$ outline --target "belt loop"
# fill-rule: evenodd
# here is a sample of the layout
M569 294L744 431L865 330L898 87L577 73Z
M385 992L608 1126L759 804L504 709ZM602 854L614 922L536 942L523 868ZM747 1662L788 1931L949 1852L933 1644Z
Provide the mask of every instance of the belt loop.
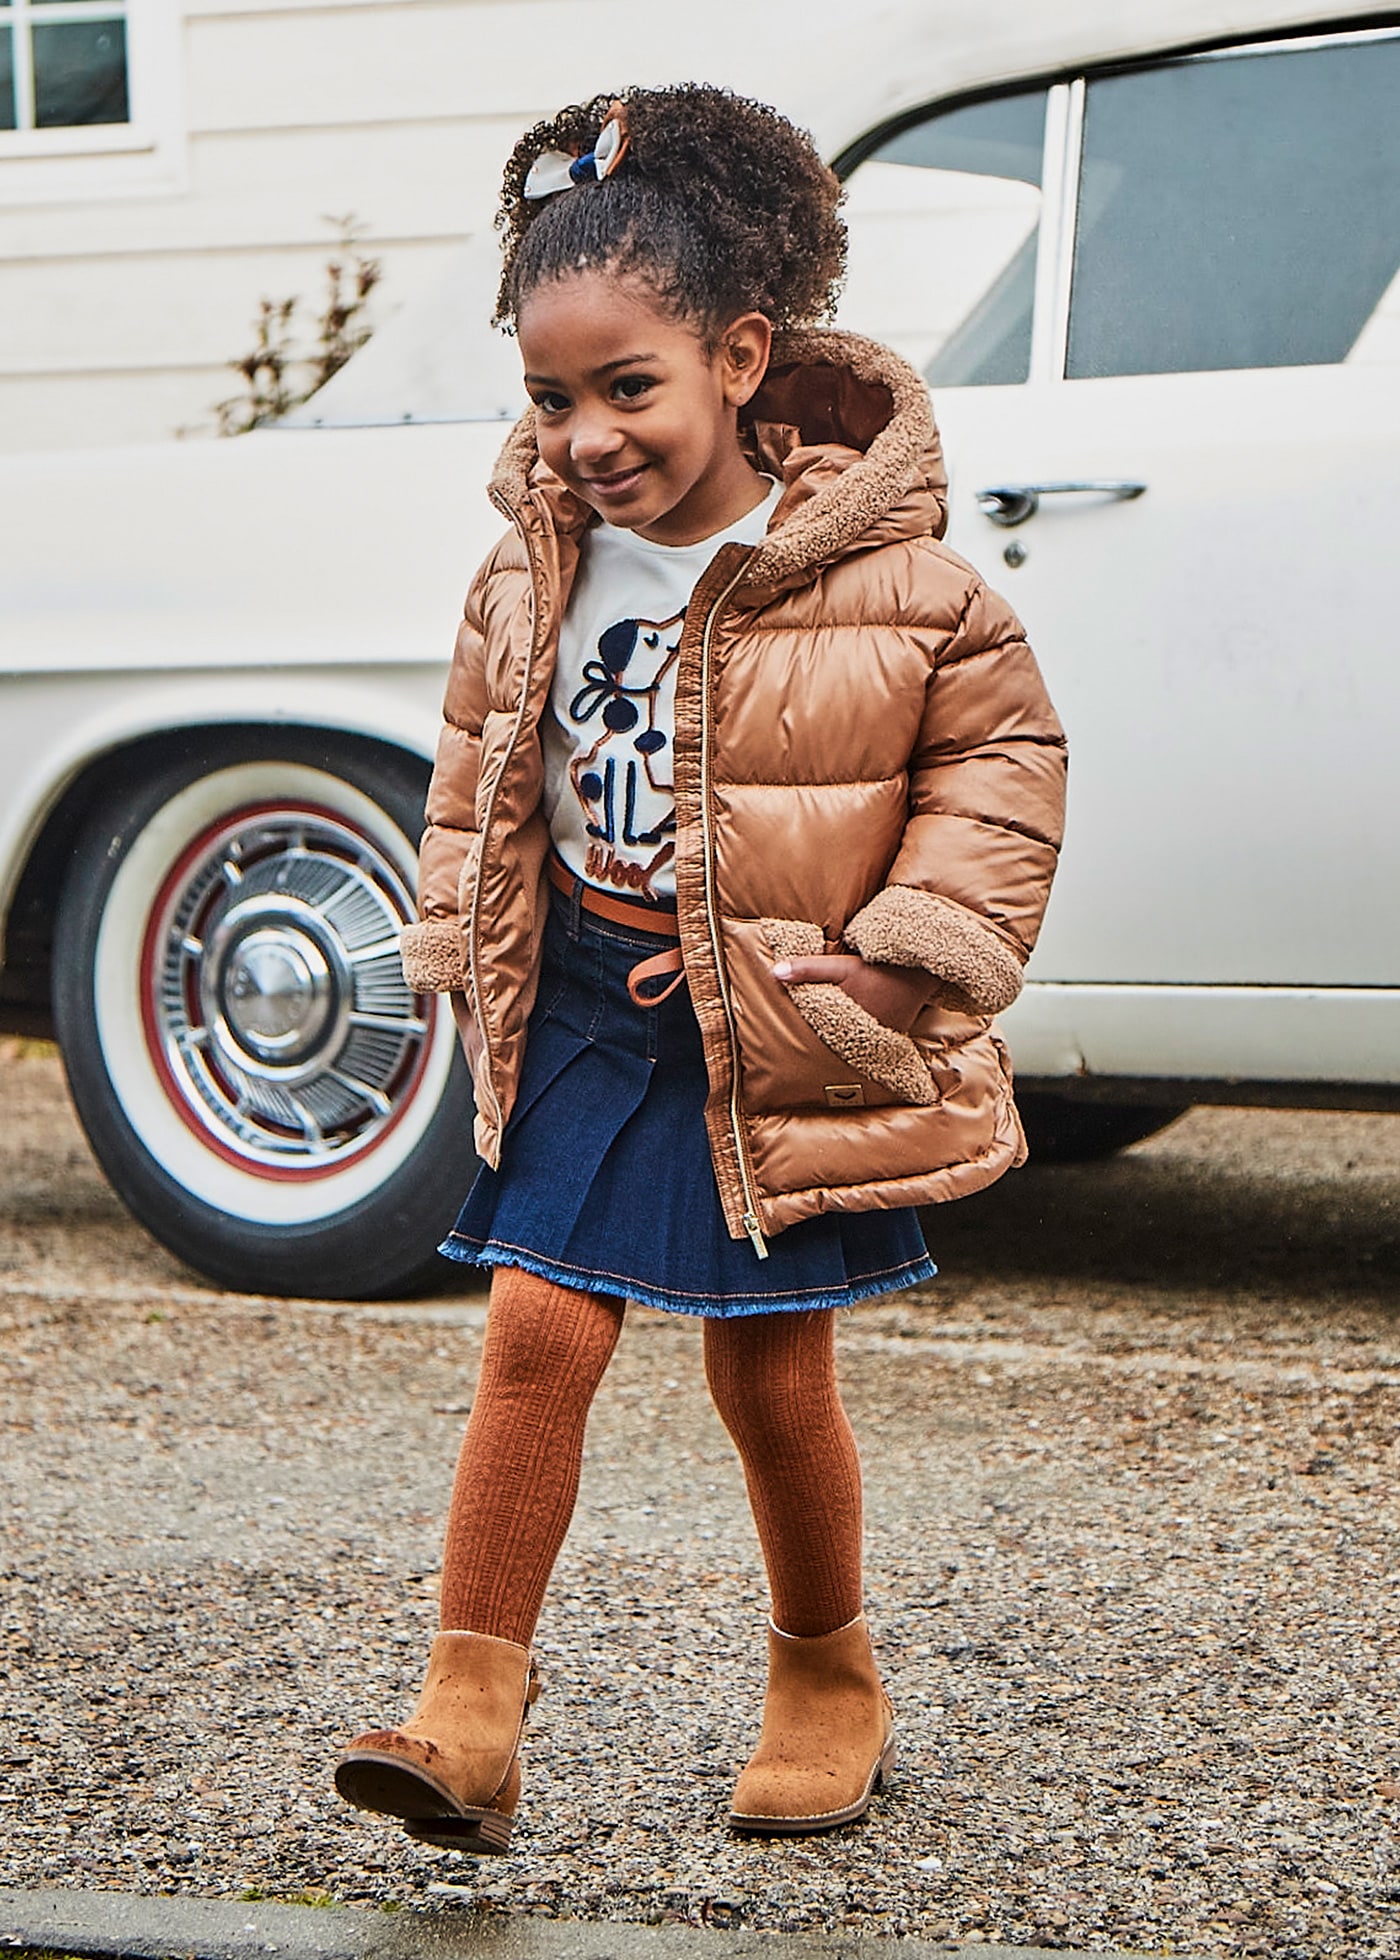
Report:
M569 913L569 937L577 942L581 935L582 900L585 882L575 874L568 897Z

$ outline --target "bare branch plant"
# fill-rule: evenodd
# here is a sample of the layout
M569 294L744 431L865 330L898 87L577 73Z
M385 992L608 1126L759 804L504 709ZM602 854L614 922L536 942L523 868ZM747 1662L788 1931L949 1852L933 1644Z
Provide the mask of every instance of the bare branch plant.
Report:
M263 297L254 324L255 341L250 353L228 364L243 379L244 391L214 407L220 435L239 435L272 422L313 396L372 335L367 316L368 299L383 276L380 262L359 252L356 241L364 229L352 215L327 220L336 230L339 247L326 266L327 290L313 345L304 353L297 350L294 323L300 301L294 297L276 301Z

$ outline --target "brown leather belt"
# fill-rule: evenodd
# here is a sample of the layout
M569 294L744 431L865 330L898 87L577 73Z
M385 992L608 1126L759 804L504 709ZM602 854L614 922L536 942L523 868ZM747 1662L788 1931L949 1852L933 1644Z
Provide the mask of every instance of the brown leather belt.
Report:
M546 867L550 880L565 896L577 898L582 910L611 922L664 937L680 938L676 910L616 897L577 878L556 855L550 854Z
M559 891L577 902L582 910L610 922L659 936L680 938L676 911L615 897L577 878L557 856L551 853L546 862L547 875ZM685 977L680 944L636 963L626 976L629 995L635 1005L644 1008L655 1006L667 999L683 982ZM671 976L669 983L657 992L642 992L645 983Z

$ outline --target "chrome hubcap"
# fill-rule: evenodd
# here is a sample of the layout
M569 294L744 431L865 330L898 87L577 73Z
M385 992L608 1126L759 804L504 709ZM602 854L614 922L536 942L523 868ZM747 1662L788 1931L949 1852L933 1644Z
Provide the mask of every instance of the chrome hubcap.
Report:
M260 930L246 938L229 970L223 1010L232 1032L245 1048L265 1058L279 1057L314 1040L329 1005L329 968L313 944L272 930Z
M261 893L233 905L205 944L199 987L205 1022L231 1065L284 1078L305 1062L314 1065L345 1024L344 1008L354 1000L354 968L337 936L325 930L314 908Z
M272 1175L315 1175L371 1147L417 1088L431 1025L402 976L397 934L414 913L409 892L395 865L375 842L340 819L309 810L277 809L242 813L217 826L186 853L152 918L143 965L149 1023L169 1089L223 1150Z

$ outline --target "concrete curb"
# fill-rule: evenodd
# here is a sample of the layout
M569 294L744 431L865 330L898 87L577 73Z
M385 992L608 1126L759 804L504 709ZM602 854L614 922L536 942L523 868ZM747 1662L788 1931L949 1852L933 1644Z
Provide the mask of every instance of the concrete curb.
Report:
M0 1952L82 1956L84 1960L895 1960L927 1960L955 1953L962 1960L1134 1960L1128 1954L943 1943L842 1934L792 1934L511 1917L449 1906L395 1913L347 1908L318 1909L284 1904L57 1889L41 1891L0 1891Z

